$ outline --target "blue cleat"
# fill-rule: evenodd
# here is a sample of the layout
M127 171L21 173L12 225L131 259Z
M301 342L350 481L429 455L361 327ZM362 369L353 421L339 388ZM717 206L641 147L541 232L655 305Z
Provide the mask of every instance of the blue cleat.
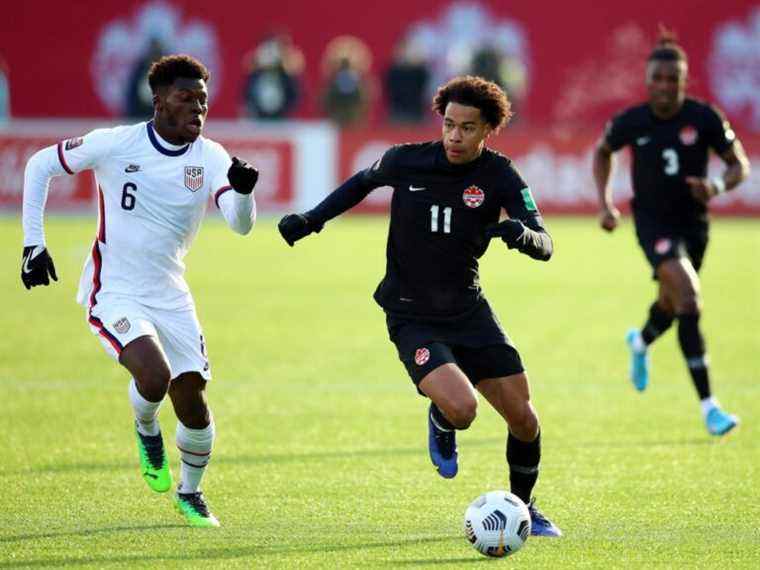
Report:
M710 409L705 418L705 421L708 432L712 435L717 436L722 436L730 432L739 424L739 420L736 416L727 413L717 406Z
M535 505L535 498L532 498L527 506L531 517L531 536L558 537L562 536L562 531L539 511Z
M439 428L434 421L432 417L432 406L432 402L428 414L428 441L430 457L440 476L449 479L455 477L458 471L458 457L456 441L456 434L455 430L446 431Z
M626 342L631 352L630 379L636 389L640 392L646 390L649 380L649 360L645 345L642 351L640 347L644 345L640 340L640 332L636 329L630 329L626 335Z

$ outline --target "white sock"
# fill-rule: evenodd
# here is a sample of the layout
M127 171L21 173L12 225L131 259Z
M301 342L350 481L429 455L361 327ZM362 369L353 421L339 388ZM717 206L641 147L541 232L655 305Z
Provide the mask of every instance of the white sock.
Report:
M713 396L700 400L700 402L703 418L706 418L710 410L715 407L719 407L719 402Z
M215 425L212 417L210 424L204 429L192 429L185 426L178 420L176 434L176 443L179 450L181 459L180 472L180 483L177 490L180 493L194 493L200 491L200 486L206 467L209 462L215 436Z
M632 346L633 350L639 353L646 352L647 350L647 346L644 342L641 335L641 331L636 331L636 334L632 340Z
M139 392L135 380L131 379L129 386L129 396L134 412L138 431L144 435L153 436L160 434L159 424L157 418L162 401L156 402L151 402L145 399Z

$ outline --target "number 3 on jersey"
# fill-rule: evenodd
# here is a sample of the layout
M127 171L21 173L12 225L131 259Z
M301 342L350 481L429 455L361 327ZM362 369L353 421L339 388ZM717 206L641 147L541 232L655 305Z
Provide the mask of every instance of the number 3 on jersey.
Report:
M130 211L134 209L136 201L136 195L129 192L130 190L134 193L137 189L135 184L131 182L124 183L121 201L121 207L125 210Z
M451 229L452 207L443 207L443 233L447 234L451 233ZM431 232L435 233L439 231L439 205L432 205L430 209L431 213Z
M678 174L680 168L678 155L675 149L671 148L667 148L662 151L662 156L665 161L664 171L666 175L672 176Z

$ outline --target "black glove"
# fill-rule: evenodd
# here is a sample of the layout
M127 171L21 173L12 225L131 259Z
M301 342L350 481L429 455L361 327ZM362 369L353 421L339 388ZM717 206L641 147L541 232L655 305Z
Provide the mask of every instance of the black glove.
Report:
M305 237L314 232L319 233L323 227L323 223L318 223L312 220L305 214L288 214L281 219L278 225L278 228L284 240L292 247L295 242Z
M53 280L58 281L53 261L45 247L39 246L28 246L24 247L23 251L21 273L21 279L27 290L35 286L43 285L48 286L49 282L48 273Z
M257 170L246 162L236 157L232 157L232 163L227 174L230 184L236 192L247 195L251 193L257 182L259 174Z
M497 224L491 224L485 228L486 237L491 238L500 237L507 245L511 249L515 247L520 237L522 236L525 229L524 225L518 220L509 219Z

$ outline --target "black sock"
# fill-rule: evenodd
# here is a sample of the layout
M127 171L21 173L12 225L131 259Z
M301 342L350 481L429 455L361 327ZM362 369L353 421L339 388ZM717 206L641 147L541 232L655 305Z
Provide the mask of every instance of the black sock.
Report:
M666 313L655 301L650 307L648 319L641 331L641 336L644 343L648 346L661 335L669 329L674 319L673 315Z
M705 343L699 327L700 314L681 314L679 318L678 334L680 346L688 367L692 380L700 399L709 398L711 395L708 364L705 352Z
M430 407L432 416L436 424L442 429L451 431L456 429L443 414L440 410L432 401Z
M509 468L509 473L511 492L519 497L527 504L530 500L532 491L538 477L541 451L540 438L540 432L532 442L524 442L518 439L510 431L507 441L506 456Z

